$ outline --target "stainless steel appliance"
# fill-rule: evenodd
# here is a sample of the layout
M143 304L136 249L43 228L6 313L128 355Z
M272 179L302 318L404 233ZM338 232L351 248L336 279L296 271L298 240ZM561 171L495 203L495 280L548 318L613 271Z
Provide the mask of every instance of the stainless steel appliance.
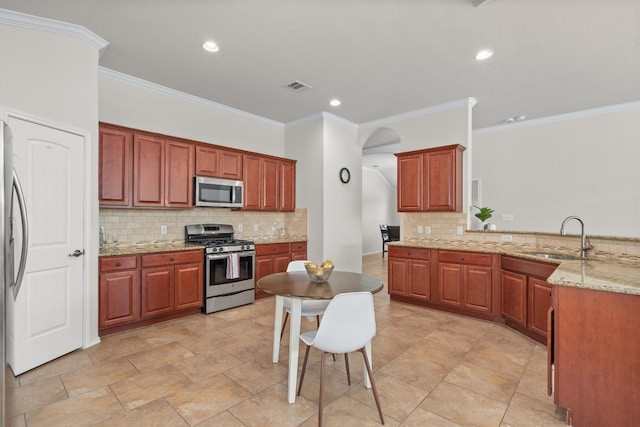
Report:
M23 194L16 174L13 168L13 142L11 132L7 125L4 121L0 121L0 140L4 146L0 153L0 167L2 167L0 174L0 207L2 214L0 220L0 238L3 242L2 250L2 274L3 286L0 295L0 335L2 378L0 385L0 425L10 425L6 408L7 395L15 386L5 386L5 382L12 381L13 377L12 371L7 362L6 351L6 298L12 298L17 294L20 287L26 261L27 235L27 225ZM21 241L23 250L19 262L17 274L15 274L14 239L13 231L14 193L18 202L22 229Z
M220 207L243 208L243 203L244 189L242 181L207 177L196 176L194 179L194 202L196 206L215 207Z
M205 281L204 286L205 304L202 312L210 313L255 302L255 281L254 277L255 263L255 245L252 241L234 239L233 225L223 224L194 224L185 226L185 239L186 243L199 244L205 246Z

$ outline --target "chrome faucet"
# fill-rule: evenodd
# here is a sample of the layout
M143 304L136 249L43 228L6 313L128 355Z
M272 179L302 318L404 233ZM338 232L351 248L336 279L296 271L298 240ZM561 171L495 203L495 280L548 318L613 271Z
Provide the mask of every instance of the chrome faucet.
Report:
M586 258L587 251L593 248L590 244L587 243L587 238L585 232L584 222L579 217L575 216L569 216L562 221L560 232L561 235L567 235L564 229L566 223L570 220L575 219L580 223L581 227L581 249L580 247L581 258Z

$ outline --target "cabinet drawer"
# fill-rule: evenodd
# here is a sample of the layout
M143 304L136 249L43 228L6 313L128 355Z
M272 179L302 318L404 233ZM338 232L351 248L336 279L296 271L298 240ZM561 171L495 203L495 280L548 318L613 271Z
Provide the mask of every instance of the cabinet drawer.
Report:
M116 257L99 257L99 268L100 272L115 271L133 269L137 269L137 256L120 256Z
M492 258L491 254L485 254L466 252L444 251L438 251L438 260L444 262L457 263L468 264L481 265L485 265L489 266L492 265Z
M187 251L185 252L173 252L156 254L144 255L141 258L141 263L142 267L164 266L177 264L203 262L203 255L202 251Z
M549 264L532 261L506 256L501 256L501 265L502 269L539 278L546 280L558 266L554 264Z
M430 250L428 249L414 248L398 246L388 246L389 257L407 258L411 259L430 260Z
M291 244L291 252L299 252L306 251L307 249L307 242L294 242L292 243Z
M277 244L270 244L256 245L256 256L266 255L281 254L288 254L290 251L290 243L279 243Z

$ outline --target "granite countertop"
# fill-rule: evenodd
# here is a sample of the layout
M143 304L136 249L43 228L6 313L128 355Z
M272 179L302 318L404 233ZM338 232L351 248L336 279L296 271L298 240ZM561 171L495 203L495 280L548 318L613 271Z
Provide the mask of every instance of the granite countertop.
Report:
M563 260L545 258L532 254L536 252L546 252L561 253L545 247L543 250L527 245L505 244L489 242L456 241L422 240L410 240L399 242L389 242L388 246L406 246L433 249L493 253L514 256L558 265L555 271L547 280L552 285L573 287L635 295L640 296L640 262L634 258L627 259L623 257L616 258ZM576 253L563 253L565 255L576 256Z
M187 244L183 241L158 241L156 242L124 243L119 243L116 248L113 244L109 244L105 249L100 250L99 256L116 256L131 255L164 252L196 250L202 250L204 246L191 244Z

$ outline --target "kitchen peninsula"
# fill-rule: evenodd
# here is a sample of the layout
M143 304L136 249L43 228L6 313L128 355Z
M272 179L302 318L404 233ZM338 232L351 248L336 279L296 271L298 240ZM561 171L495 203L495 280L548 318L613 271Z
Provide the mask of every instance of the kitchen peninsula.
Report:
M640 261L634 255L582 259L572 254L553 253L558 259L546 257L544 251L532 246L472 241L412 240L389 243L389 292L393 300L408 302L507 324L539 341L545 340L548 348L548 392L554 394L554 403L567 409L567 425L630 425L640 417L640 358L640 336L637 332L637 325L640 320ZM521 271L514 273L519 262ZM518 285L523 292L516 292Z

